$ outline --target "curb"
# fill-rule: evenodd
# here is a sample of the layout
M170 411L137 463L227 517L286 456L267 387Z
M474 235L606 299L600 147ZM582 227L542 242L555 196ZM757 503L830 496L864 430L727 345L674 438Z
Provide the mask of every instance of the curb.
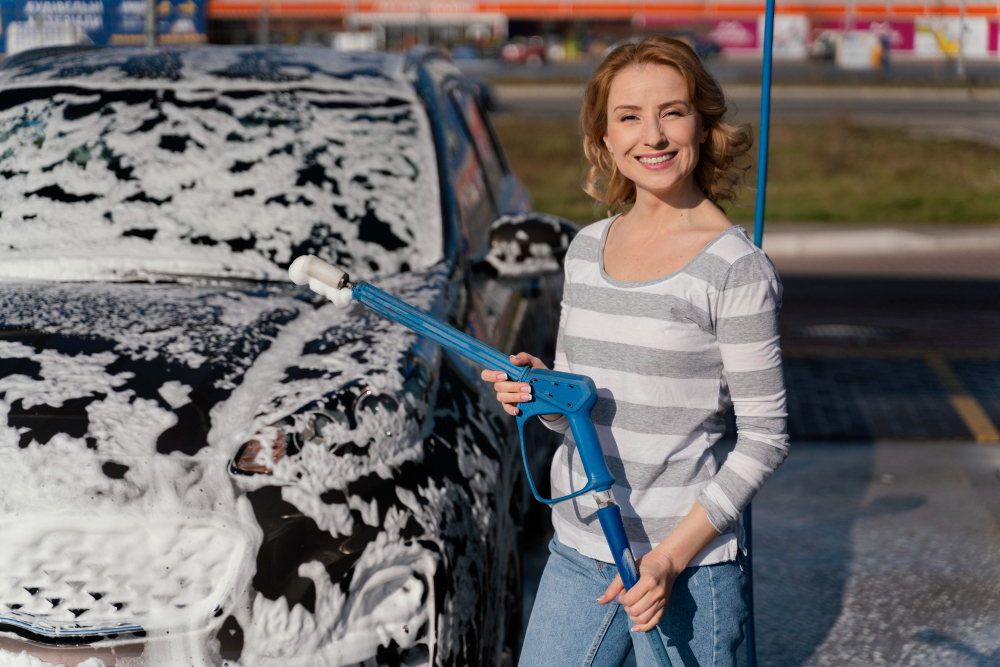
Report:
M959 229L948 232L939 228L932 233L889 228L876 228L859 230L769 231L766 235L765 251L772 258L839 256L972 252L1000 252L1000 228L980 230Z

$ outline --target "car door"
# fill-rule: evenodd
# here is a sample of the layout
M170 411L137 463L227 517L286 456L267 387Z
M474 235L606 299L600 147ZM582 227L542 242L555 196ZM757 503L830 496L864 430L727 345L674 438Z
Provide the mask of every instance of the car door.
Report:
M490 225L501 214L530 210L530 202L525 191L510 173L502 152L474 91L463 82L455 82L446 89L447 115L458 137L457 144L461 151L455 170L456 178L454 185L458 199L463 231L468 234L467 253L471 268L475 267L488 249ZM510 281L499 281L487 274L473 270L469 273L470 289L470 309L468 325L471 334L504 352L517 352L513 349L527 306L521 286Z

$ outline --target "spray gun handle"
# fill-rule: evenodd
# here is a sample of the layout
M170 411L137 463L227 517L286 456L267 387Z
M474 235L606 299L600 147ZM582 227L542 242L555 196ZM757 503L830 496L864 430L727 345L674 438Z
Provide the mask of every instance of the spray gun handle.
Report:
M522 381L532 386L532 401L519 404L520 412L516 418L521 442L522 456L529 485L535 498L544 503L553 504L595 491L606 491L612 487L614 480L606 464L599 440L591 420L591 413L598 400L597 390L592 379L585 376L544 369L531 369ZM573 438L580 456L587 479L586 486L561 498L547 499L540 496L532 480L526 449L524 429L528 420L536 416L554 413L564 414L568 418Z

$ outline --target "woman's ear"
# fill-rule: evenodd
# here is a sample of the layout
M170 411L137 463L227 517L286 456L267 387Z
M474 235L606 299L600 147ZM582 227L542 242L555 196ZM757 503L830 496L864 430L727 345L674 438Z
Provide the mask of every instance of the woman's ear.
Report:
M610 143L609 137L608 133L603 136L603 141L605 145L605 146L609 152L613 153L613 149Z

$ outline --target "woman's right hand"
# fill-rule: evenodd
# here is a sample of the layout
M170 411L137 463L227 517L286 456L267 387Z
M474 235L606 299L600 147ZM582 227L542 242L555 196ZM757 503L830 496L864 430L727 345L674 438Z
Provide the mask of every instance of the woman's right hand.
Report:
M494 383L494 387L497 393L497 399L508 414L515 416L520 413L518 404L532 400L532 391L530 385L525 383L510 381L506 373L501 371L487 369L482 371L481 378L485 381ZM525 352L510 356L511 363L517 366L528 366L532 368L547 369L546 365L539 359ZM554 418L559 415L550 415Z

